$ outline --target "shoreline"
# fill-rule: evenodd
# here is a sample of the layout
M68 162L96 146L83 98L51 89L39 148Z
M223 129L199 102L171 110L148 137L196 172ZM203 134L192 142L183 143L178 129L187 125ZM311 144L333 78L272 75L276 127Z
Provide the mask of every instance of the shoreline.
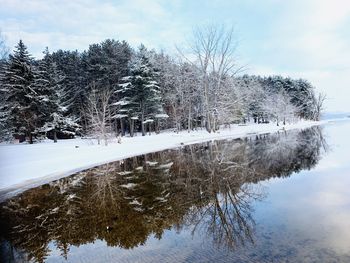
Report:
M118 144L115 139L108 146L93 144L93 140L79 138L68 140L59 140L57 144L50 141L34 144L0 145L0 172L1 176L0 181L0 201L20 193L28 189L42 185L46 183L66 177L78 172L111 162L149 153L180 147L186 145L194 144L214 140L232 139L267 133L274 133L283 130L302 129L329 123L337 120L322 120L320 121L300 121L296 123L277 126L276 123L264 124L231 125L231 128L220 129L218 132L210 133L204 130L194 131L190 132L184 131L177 133L166 131L162 133L143 136L129 137L122 137L122 143Z

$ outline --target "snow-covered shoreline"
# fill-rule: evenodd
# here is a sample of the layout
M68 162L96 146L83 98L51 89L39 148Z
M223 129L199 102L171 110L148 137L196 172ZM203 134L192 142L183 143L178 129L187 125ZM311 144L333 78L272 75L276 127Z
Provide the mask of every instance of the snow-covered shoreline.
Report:
M82 139L62 140L57 143L49 142L45 143L16 145L0 145L0 194L14 193L20 191L46 183L75 173L90 168L106 163L123 159L130 157L177 147L182 145L193 144L211 140L217 140L229 138L236 138L248 136L255 134L272 133L282 129L288 130L305 128L330 122L325 120L317 122L313 121L303 121L293 124L288 124L284 126L276 126L276 124L251 124L244 126L236 125L232 125L231 128L223 129L215 133L208 133L204 130L194 131L190 133L183 131L179 133L169 132L164 132L157 135L147 136L138 136L133 138L127 137L122 137L122 143L113 142L106 146L97 144L91 140Z

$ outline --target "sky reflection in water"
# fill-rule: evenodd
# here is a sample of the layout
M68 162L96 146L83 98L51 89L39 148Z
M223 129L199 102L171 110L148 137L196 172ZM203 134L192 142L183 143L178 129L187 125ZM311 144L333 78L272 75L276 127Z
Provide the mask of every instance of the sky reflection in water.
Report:
M350 123L344 122L325 126L322 130L316 127L302 131L281 132L277 134L256 136L244 139L210 142L128 159L95 168L28 191L7 201L1 208L3 258L29 258L34 261L61 261L67 258L69 262L113 262L198 261L258 261L262 262L301 261L350 261L350 232L349 159L350 143L347 139Z

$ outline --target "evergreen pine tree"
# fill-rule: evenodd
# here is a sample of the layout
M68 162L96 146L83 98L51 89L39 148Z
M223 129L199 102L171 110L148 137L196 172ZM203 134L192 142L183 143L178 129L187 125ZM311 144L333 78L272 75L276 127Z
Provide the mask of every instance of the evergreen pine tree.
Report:
M138 118L141 123L141 128L143 137L146 134L145 123L152 122L156 114L163 113L163 109L161 99L159 87L155 77L156 73L153 68L149 60L147 49L142 45L141 45L138 52L132 59L130 69L130 74L122 79L121 83L117 92L121 95L121 99L115 104L120 106L121 108L119 112L128 115L130 122L130 130L132 133L134 119Z
M41 103L40 106L40 110L42 114L41 119L42 131L48 132L52 132L54 142L57 142L57 132L74 135L75 131L78 127L78 124L71 117L67 116L67 106L65 106L66 95L61 85L62 81L64 80L64 76L62 72L58 70L56 65L53 61L47 47L44 53L45 55L43 59L39 61L35 76L35 87L39 94Z
M127 75L128 71L128 64L130 60L132 50L125 41L121 42L109 39L97 44L90 45L88 50L83 53L82 59L84 63L84 69L86 73L86 80L87 84L86 89L87 94L91 94L91 87L93 87L99 92L108 92L118 90L118 84L123 76ZM111 101L115 101L119 100L118 94L114 93L111 98ZM116 122L112 123L116 126Z
M2 94L4 97L4 102L1 106L0 111L0 122L4 124L7 133L16 136L28 136L30 144L33 143L33 135L37 131L39 118L40 114L39 109L40 99L34 85L33 60L22 40L20 40L14 51L14 54L11 54L8 61L5 65L4 71L1 78L2 86Z
M79 52L75 51L67 51L59 50L51 54L51 57L56 66L59 71L63 73L64 78L60 83L64 93L65 97L64 105L67 109L67 114L72 119L77 119L79 122L79 124L83 124L84 119L82 115L82 110L86 102L86 97L88 93L87 89L87 85L85 68L83 67L82 56Z

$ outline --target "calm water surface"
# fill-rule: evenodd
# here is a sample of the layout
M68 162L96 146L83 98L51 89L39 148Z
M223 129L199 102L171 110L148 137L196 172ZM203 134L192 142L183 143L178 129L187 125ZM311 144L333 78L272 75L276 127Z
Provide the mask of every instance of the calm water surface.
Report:
M25 192L0 204L1 246L2 262L131 262L350 262L350 142L349 137L350 123L346 121L303 130L262 135L241 139L209 142L145 155L97 167Z

